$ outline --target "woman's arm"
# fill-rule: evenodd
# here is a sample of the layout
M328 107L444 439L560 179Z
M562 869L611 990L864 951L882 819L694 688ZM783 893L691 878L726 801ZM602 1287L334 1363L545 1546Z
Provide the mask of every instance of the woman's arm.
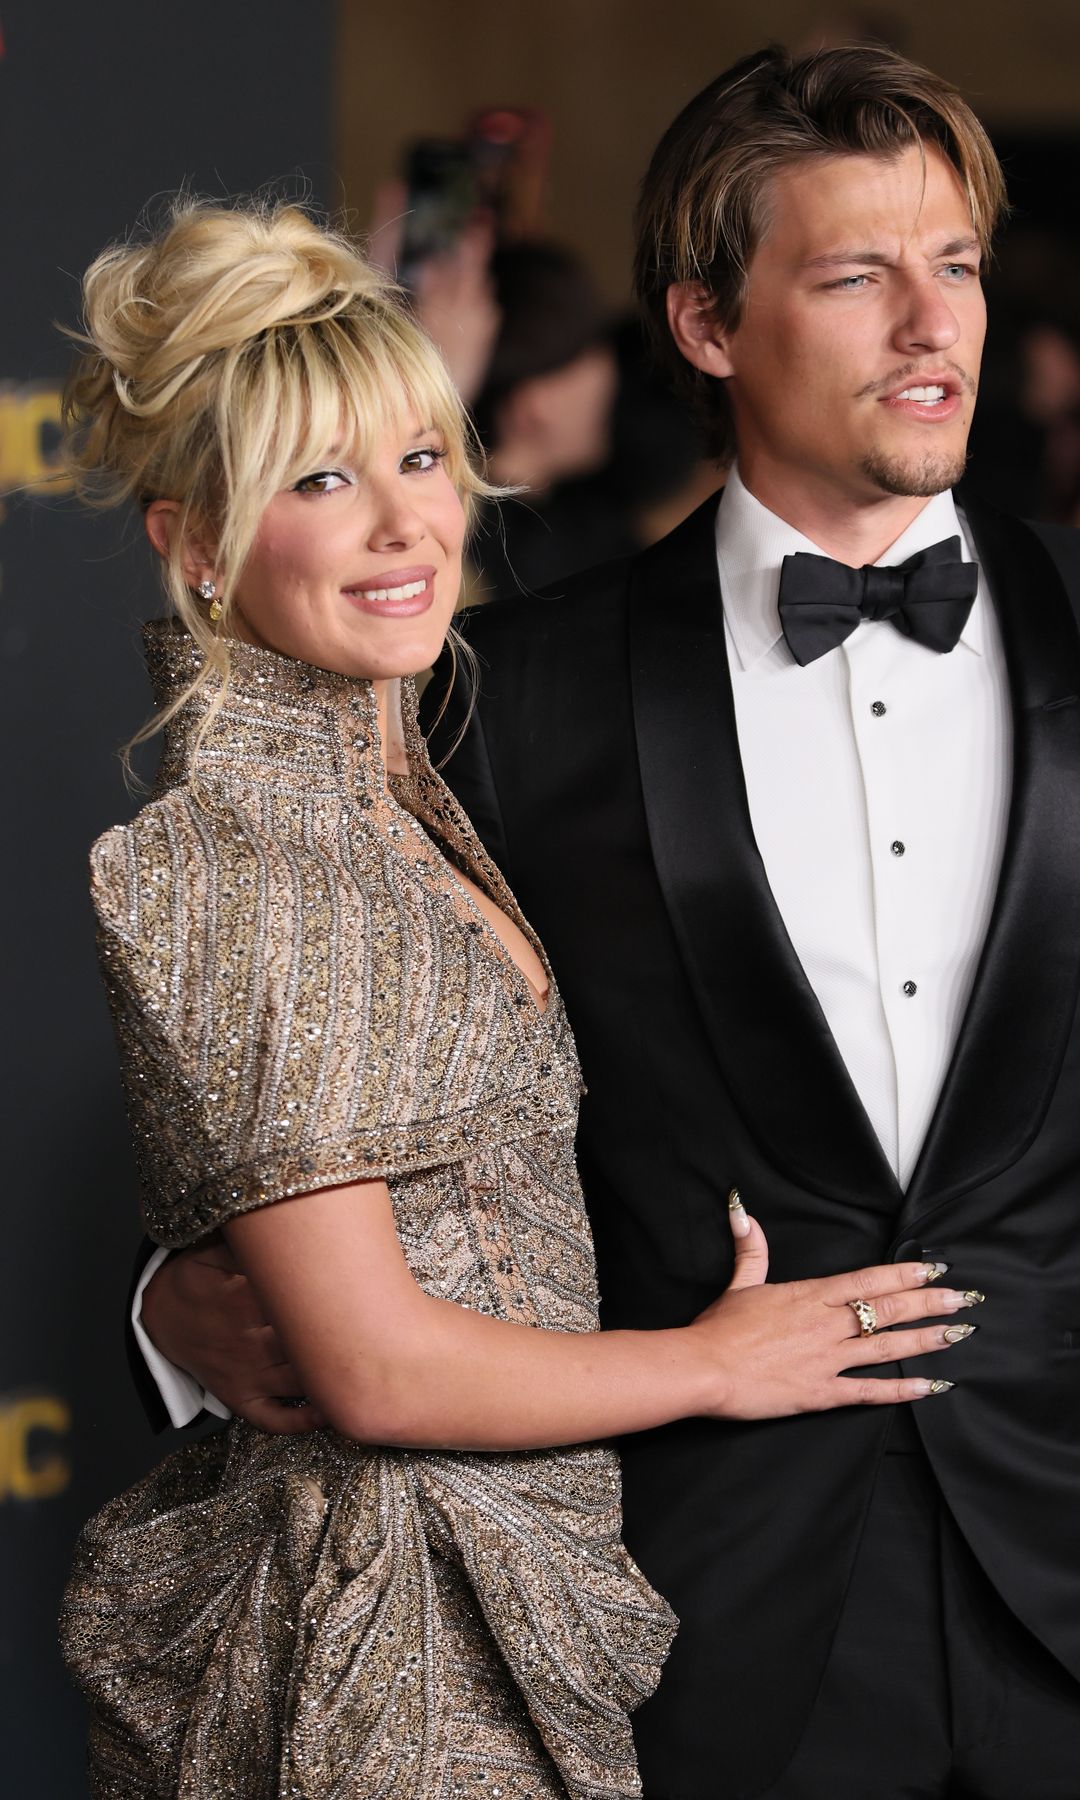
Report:
M848 1299L874 1296L882 1324L956 1311L965 1296L926 1290L927 1266L909 1263L823 1280L764 1287L768 1255L762 1231L738 1207L732 1215L737 1255L734 1282L691 1327L656 1331L556 1332L504 1322L424 1294L411 1276L396 1234L388 1189L379 1181L323 1190L246 1213L223 1229L306 1392L332 1427L356 1440L404 1446L512 1450L579 1442L642 1430L686 1416L765 1417L844 1405L920 1398L931 1389L929 1380L841 1380L840 1371L944 1348L942 1325L862 1338Z

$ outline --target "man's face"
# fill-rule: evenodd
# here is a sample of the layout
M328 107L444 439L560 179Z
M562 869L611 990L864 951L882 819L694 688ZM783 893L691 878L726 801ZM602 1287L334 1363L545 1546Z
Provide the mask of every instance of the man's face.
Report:
M934 147L925 146L925 166L916 145L889 159L855 153L800 163L773 180L768 227L750 265L745 308L737 330L717 334L717 348L734 411L740 470L751 489L767 506L797 493L814 507L862 505L889 495L928 496L953 485L963 470L985 331L985 305L979 279L979 250L968 205L951 165Z

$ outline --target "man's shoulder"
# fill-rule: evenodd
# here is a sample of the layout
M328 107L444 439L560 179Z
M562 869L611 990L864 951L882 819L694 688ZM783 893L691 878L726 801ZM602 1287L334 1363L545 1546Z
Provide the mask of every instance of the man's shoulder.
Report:
M977 537L990 525L1013 535L1027 533L1033 534L1042 544L1067 580L1080 580L1080 529L1070 524L1052 523L1022 516L986 501L963 486L955 493L958 507Z
M1024 521L1039 538L1052 557L1076 600L1080 601L1080 529L1071 525L1028 520Z
M717 501L714 495L659 541L636 552L585 569L537 591L506 598L470 609L462 618L465 638L482 654L531 656L548 644L562 645L571 633L580 654L587 655L590 644L607 653L626 619L631 596L640 583L653 590L677 587L686 570L715 565L714 521Z
M561 636L568 630L587 633L608 631L624 613L637 556L628 555L582 570L546 587L468 608L458 622L468 642L478 647L504 643L508 639L523 643Z

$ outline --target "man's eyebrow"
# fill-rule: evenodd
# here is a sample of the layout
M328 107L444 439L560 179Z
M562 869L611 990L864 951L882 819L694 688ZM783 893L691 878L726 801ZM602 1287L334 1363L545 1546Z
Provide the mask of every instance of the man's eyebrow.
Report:
M807 268L826 268L854 264L873 266L891 266L895 259L887 253L869 248L853 247L807 259L803 266ZM977 237L970 235L951 240L940 247L936 255L947 257L979 251L980 247Z
M854 263L882 266L888 266L893 259L885 253L867 248L853 248L829 253L807 259L804 266L808 268L831 267Z

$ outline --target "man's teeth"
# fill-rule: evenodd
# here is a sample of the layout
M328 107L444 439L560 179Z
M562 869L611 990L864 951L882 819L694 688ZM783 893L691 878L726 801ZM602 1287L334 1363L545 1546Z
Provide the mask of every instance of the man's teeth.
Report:
M912 387L902 392L896 397L901 400L908 400L925 404L937 402L944 399L946 391L943 386L935 385L933 386Z
M362 598L376 601L387 600L396 601L415 597L423 593L427 586L426 580L419 580L401 586L363 590L357 590Z

